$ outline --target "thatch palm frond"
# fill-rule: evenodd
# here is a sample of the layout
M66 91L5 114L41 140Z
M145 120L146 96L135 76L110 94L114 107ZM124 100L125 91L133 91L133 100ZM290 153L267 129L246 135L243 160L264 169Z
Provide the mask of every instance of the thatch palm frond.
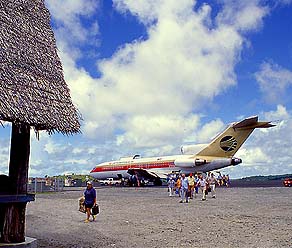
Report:
M71 101L69 89L65 82L61 63L57 53L56 43L53 32L50 25L50 15L44 4L44 0L0 0L0 120L13 122L25 123L35 127L38 130L48 130L50 133L55 131L67 134L79 132L80 128L80 116L77 110Z

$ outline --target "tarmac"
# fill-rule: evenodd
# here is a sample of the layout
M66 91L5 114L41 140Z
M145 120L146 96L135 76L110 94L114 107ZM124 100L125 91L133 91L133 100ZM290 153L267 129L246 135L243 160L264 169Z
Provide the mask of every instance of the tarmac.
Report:
M33 238L27 237L25 237L25 241L20 243L9 243L11 244L4 243L0 243L0 248L37 248L37 240Z
M262 248L292 247L292 188L278 187L257 187L251 188L225 187L217 188L216 200L207 195L207 201L201 201L201 195L194 199L189 203L179 203L179 196L169 197L166 187L146 187L142 188L124 187L108 187L97 187L97 200L100 207L100 213L94 222L84 223L85 215L78 211L78 198L82 196L84 188L80 188L61 192L37 194L35 202L27 203L26 235L37 239L38 247L76 247L80 248L99 247L139 248L150 247L214 247L218 248L235 247Z

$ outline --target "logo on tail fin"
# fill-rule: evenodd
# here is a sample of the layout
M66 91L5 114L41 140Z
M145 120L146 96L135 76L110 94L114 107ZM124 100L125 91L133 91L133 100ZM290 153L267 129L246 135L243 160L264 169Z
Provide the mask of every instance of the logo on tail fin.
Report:
M234 137L232 136L227 136L223 137L220 141L220 145L221 149L227 152L228 152L232 151L236 149L238 143Z

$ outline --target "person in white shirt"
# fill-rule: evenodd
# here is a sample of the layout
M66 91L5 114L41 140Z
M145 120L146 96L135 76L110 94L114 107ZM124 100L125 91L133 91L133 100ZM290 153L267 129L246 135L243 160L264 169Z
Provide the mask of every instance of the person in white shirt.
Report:
M170 196L171 198L174 194L174 190L175 182L173 175L170 175L168 182L169 197Z
M215 188L217 183L217 179L215 177L213 173L211 173L211 177L209 177L208 181L210 189L211 187L211 192L212 198L216 198L216 193Z
M207 189L206 184L207 184L206 180L201 173L199 176L199 179L197 183L197 186L200 187L202 194L202 201L205 201L206 199L206 191Z

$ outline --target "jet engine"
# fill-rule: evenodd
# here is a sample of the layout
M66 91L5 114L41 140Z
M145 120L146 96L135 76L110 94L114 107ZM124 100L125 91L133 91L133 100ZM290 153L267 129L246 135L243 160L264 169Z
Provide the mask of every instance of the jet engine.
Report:
M242 160L238 158L233 157L231 160L231 165L236 165L242 163Z
M202 159L200 159L180 158L181 159L176 159L174 162L175 166L180 167L193 167L205 164L207 163L206 160Z

